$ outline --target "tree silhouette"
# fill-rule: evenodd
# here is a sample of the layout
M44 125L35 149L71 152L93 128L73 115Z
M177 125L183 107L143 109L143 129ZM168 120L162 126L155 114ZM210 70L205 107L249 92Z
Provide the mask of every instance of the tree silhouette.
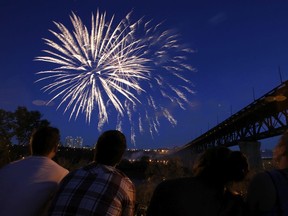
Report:
M6 164L10 161L9 153L9 149L14 139L18 141L18 144L27 145L29 141L31 134L35 128L43 126L47 126L51 123L47 120L42 118L42 114L38 111L28 111L26 107L19 106L15 112L6 111L0 108L0 167Z
M10 161L9 154L9 145L11 145L11 140L14 135L13 128L14 123L13 122L14 117L12 112L8 112L2 109L0 109L0 167L1 167L6 164Z
M16 138L18 142L18 144L26 145L29 143L29 139L33 130L34 129L43 126L47 126L51 123L50 122L46 120L41 120L42 116L42 114L38 111L28 111L26 107L18 107L16 111L14 113L14 119L15 117L14 124L14 130Z

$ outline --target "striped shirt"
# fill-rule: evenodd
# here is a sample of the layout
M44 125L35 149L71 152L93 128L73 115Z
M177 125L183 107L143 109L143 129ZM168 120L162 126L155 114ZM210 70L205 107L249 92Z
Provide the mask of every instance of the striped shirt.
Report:
M86 216L90 215L101 216L131 216L134 214L135 196L135 186L125 174L113 167L100 164L93 163L85 167L70 173L63 180L53 202L49 211L49 215L58 216L81 215Z

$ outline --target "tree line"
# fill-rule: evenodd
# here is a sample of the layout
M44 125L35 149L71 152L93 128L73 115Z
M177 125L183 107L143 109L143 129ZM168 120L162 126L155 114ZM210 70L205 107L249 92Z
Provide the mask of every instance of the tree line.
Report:
M13 144L28 145L31 134L35 128L43 126L49 126L50 122L46 119L42 119L42 114L38 111L29 111L26 107L20 106L13 112L4 110L5 109L0 109L0 168L3 163L7 163L7 159L9 162L9 146Z

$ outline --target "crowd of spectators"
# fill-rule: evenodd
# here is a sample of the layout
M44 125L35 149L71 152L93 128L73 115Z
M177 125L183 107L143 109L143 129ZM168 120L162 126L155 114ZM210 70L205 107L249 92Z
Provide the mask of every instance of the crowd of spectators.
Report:
M11 154L12 162L0 168L0 215L91 215L97 213L101 215L146 215L150 216L173 215L230 215L285 215L288 210L288 199L283 191L288 193L288 133L284 133L274 150L273 161L265 159L264 164L264 170L250 172L246 157L239 151L233 151L224 147L219 147L208 149L203 153L195 164L192 170L185 169L178 160L172 160L167 164L154 164L147 161L137 161L135 166L126 160L121 160L126 149L126 139L124 134L116 130L106 131L99 137L94 150L88 149L74 152L70 159L65 158L65 151L71 150L63 148L58 152L60 133L57 128L43 127L33 133L29 144L30 148L30 153L17 149L18 153ZM18 208L13 208L16 197L20 204ZM19 154L23 158L13 161Z

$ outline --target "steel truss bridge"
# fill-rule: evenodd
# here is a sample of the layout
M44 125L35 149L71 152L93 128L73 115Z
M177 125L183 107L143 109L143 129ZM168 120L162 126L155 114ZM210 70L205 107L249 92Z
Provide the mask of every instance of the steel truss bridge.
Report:
M208 148L219 146L224 146L228 147L237 145L241 142L255 141L280 135L287 129L288 117L288 80L287 80L261 97L227 119L208 131L187 144L177 151L190 150L196 153L201 152Z

